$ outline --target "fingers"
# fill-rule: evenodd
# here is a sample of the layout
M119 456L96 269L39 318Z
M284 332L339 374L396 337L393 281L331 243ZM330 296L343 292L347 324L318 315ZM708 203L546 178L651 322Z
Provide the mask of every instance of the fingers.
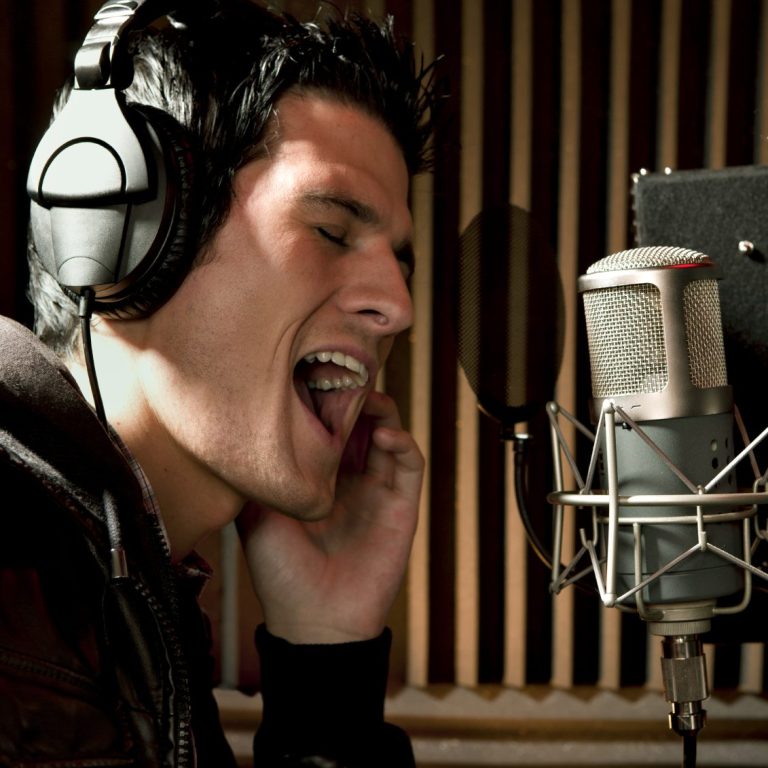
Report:
M374 430L372 434L372 445L368 455L366 472L382 479L390 488L409 499L417 499L420 493L424 467L424 459L412 435L402 429L399 413L393 400L387 396L373 391L363 407L363 413L374 419Z
M389 479L389 486L397 493L411 500L417 500L420 494L424 471L425 461L413 437L408 433L401 430L395 430L388 428L377 428L373 434L373 445L377 450L371 450L371 459L376 454L381 453L382 459L388 461Z
M402 427L398 409L393 399L387 395L376 391L371 391L363 405L361 413L373 418L376 422L376 426L382 426L394 429L401 429Z

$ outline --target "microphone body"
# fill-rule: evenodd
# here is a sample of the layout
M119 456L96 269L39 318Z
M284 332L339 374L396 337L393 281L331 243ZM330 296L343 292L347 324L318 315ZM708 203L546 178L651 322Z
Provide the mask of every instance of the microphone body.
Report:
M714 476L716 468L725 466L733 457L733 413L681 417L640 423L643 433L697 486L703 486ZM647 585L642 592L646 603L655 605L715 599L736 593L743 588L743 571L710 552L696 552L679 565ZM625 525L619 527L617 555L617 590L619 594L631 589L638 576L644 580L674 558L697 544L698 534L696 524L657 523L644 526L641 545L642 572L635 575L634 538L632 528ZM623 425L618 424L615 432L619 492L621 496L683 494L691 492L659 456ZM707 536L710 543L732 554L738 554L742 545L740 524L721 524L707 527ZM658 505L632 509L619 506L619 519L641 515L651 518L692 516L691 508ZM735 493L737 489L731 473L714 488L719 493ZM732 511L729 508L707 507L707 514Z
M615 434L618 487L620 496L685 494L708 484L734 457L732 389L728 385L715 265L706 256L683 248L653 247L633 249L612 255L592 265L578 283L584 302L592 381L592 414L595 421L607 400L619 408L638 426L634 427L617 412ZM661 606L705 602L707 618L716 599L739 591L743 585L742 569L707 551L693 554L643 588L641 597L648 605ZM623 593L699 542L696 524L665 522L641 526L641 569L637 573L635 535L631 525L619 525L616 556L617 594ZM706 528L709 543L736 555L743 545L739 523L722 523ZM619 507L619 520L639 517L671 519L694 514L689 506ZM729 472L708 490L718 493L736 492L735 472ZM636 432L638 428L690 482L688 486ZM707 506L707 515L731 510Z

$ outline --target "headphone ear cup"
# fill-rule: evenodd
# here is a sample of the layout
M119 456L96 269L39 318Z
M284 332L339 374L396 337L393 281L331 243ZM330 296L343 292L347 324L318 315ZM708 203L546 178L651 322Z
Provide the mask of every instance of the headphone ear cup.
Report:
M195 257L197 240L195 179L196 167L194 149L186 131L175 119L158 109L142 105L132 104L128 108L136 119L144 121L158 165L158 177L164 177L164 183L158 183L158 197L148 202L134 205L124 235L125 250L130 249L133 242L141 242L140 230L146 229L148 221L151 229L156 231L150 247L141 253L137 263L119 284L96 289L93 311L107 317L130 319L148 316L167 301L183 280ZM134 254L126 254L126 258L136 258Z
M37 202L33 196L31 207L31 225L35 248L43 267L49 272L73 301L79 302L79 290L87 286L94 290L93 312L109 317L127 319L148 316L170 297L188 271L196 253L195 166L193 147L184 128L169 115L155 108L134 104L120 109L116 129L104 131L105 140L90 139L79 124L56 135L52 145L62 147L47 160L48 153L42 150L40 166L60 187L85 187L81 205ZM100 200L98 191L110 185L115 168L146 167L150 181L149 190L140 195ZM73 148L85 148L84 161L55 165L59 158ZM78 93L80 99L100 98L100 91ZM69 114L80 118L84 111L68 103ZM30 174L36 184L40 174ZM63 121L58 117L53 130ZM114 141L128 136L128 142Z

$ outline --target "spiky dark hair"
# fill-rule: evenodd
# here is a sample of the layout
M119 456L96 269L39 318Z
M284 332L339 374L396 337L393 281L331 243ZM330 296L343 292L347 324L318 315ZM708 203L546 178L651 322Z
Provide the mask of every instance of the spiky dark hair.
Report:
M212 0L187 5L170 26L150 27L135 33L128 44L135 76L126 91L127 101L159 108L183 126L197 152L196 168L198 239L201 251L225 218L231 205L234 174L246 163L264 153L273 136L275 105L282 96L292 90L317 92L360 107L383 122L398 143L411 175L428 169L431 161L430 138L439 97L434 81L434 67L417 61L413 44L396 36L391 16L380 23L353 12L343 12L324 2L312 22L301 22L288 15L277 15L248 0ZM68 353L77 337L77 311L52 278L43 271L33 244L29 245L30 280L29 296L36 308L36 332L62 355ZM64 87L54 114L63 103L71 86Z
M391 15L381 23L354 12L343 13L330 4L323 4L312 22L300 22L288 14L277 19L250 3L224 2L213 22L229 29L236 23L244 57L212 70L215 78L207 88L207 110L204 106L199 132L206 169L208 198L204 203L202 242L207 240L226 214L231 196L231 179L240 167L264 151L276 103L289 90L317 91L346 103L356 105L382 121L399 144L411 175L431 167L430 137L438 99L434 81L434 66L417 63L413 44L396 35ZM229 33L205 36L205 54L194 58L205 67L210 58L232 56ZM257 40L243 40L243 27L238 20L244 14L263 29ZM190 70L198 68L190 61Z

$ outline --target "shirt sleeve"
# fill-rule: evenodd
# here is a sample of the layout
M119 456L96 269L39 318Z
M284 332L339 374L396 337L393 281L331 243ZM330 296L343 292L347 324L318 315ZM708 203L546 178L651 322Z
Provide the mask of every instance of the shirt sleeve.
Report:
M296 645L272 635L261 624L256 633L256 643L261 657L263 709L262 724L254 739L254 768L287 768L291 766L321 766L332 768L412 768L415 764L410 741L404 731L384 721L384 702L387 680L391 633L388 629L375 639L357 642L322 645Z

